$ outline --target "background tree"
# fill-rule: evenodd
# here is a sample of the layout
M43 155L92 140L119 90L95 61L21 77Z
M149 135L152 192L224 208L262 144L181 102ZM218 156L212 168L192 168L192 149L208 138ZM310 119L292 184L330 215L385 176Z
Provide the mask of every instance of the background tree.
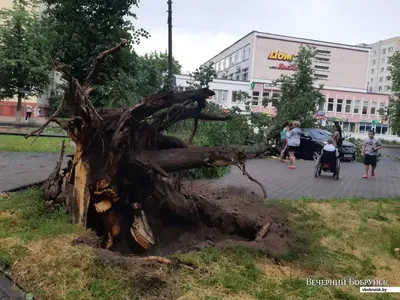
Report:
M29 91L28 96L39 96L49 84L49 78L50 62L47 50L48 44L39 21L38 15L34 12L37 8L35 3L19 0L14 0L12 9L1 9L0 14L1 19L0 28L0 99L12 98L18 96L16 121L20 123L21 117L22 98L26 96L22 89Z
M388 107L386 110L387 111L379 112L384 114L384 119L389 121L390 126L395 133L400 134L400 104L399 100L400 92L400 52L395 52L389 59L389 63L391 66L390 70L392 82L391 90L394 95L390 100Z
M263 105L266 106L270 100L272 104L277 110L277 113L274 119L276 124L281 124L286 121L291 120L298 120L306 127L312 127L315 123L315 113L319 105L324 102L324 97L320 91L324 87L321 84L317 89L315 86L315 77L313 67L313 59L315 56L315 48L307 46L300 46L299 51L295 58L293 63L296 67L296 71L291 75L283 75L272 84L280 87L280 96L272 99L273 100L263 99Z
M125 106L139 100L143 96L159 88L156 80L148 77L147 69L143 68L145 64L134 51L132 45L139 43L141 37L150 37L144 29L136 29L130 20L137 18L132 9L138 6L138 0L125 0L115 1L93 0L78 1L62 0L43 0L47 7L42 18L52 42L51 55L55 64L62 67L64 75L75 78L82 81L93 65L93 58L106 49L111 45L119 43L123 38L128 40L128 51L122 51L106 58L101 68L99 76L91 83L96 89L92 96L94 106Z

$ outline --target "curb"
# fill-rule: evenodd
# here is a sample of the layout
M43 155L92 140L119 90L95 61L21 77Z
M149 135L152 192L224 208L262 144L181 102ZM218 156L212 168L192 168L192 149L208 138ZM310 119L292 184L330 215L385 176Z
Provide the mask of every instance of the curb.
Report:
M2 191L0 192L6 193L15 192L25 190L34 187L39 187L46 181L44 180L33 183L25 185L21 185L11 189Z
M4 268L0 268L0 277L4 277L6 281L8 281L9 284L7 286L3 287L5 292L7 293L6 296L13 296L12 294L19 294L18 296L19 296L21 300L26 299L34 300L36 299L33 295L29 293L19 284L9 275L2 269ZM6 289L9 289L8 293ZM11 291L12 295L10 292Z

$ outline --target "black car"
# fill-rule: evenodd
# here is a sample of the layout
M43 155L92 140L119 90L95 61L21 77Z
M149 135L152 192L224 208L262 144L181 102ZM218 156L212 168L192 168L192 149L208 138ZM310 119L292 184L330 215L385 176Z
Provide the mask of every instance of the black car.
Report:
M318 128L305 128L307 129L302 129L301 142L296 156L304 158L316 160L318 156L321 152L322 148L326 145L328 138L332 137L332 134L328 131ZM345 140L344 140L341 147L339 149L339 156L341 160L354 161L356 158L356 150L355 145Z

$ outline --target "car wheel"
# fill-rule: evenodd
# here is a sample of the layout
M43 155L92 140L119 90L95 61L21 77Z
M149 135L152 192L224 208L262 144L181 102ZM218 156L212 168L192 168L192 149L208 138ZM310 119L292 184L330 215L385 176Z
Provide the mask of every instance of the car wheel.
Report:
M316 161L317 161L318 158L321 154L321 149L317 149L319 150L315 150L313 153L313 160Z

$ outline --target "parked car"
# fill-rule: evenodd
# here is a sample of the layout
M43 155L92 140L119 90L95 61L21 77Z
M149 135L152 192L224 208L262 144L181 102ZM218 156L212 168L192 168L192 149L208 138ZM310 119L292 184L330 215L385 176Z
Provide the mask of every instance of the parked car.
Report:
M326 145L328 138L332 137L332 133L326 130L318 128L305 128L307 129L302 129L301 140L298 153L295 155L303 158L312 159L316 160L319 155L320 155L322 148ZM341 160L352 161L356 160L356 149L355 145L345 140L344 140L341 147L339 147L339 156Z

